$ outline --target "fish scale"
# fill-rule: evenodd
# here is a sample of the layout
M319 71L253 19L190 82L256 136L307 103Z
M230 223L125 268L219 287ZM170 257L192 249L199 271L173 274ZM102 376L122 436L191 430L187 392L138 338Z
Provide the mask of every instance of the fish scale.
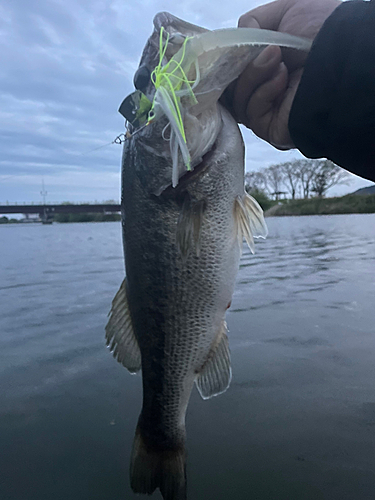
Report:
M148 494L159 488L165 500L183 500L187 499L186 486L185 415L194 381L203 399L225 392L231 380L230 355L225 317L232 298L244 237L253 251L254 237L265 237L267 232L261 208L244 190L244 145L238 126L230 114L218 102L220 91L212 86L219 81L224 85L235 79L241 70L259 51L259 46L246 52L242 43L228 48L228 33L220 32L227 44L224 48L216 47L213 37L204 30L164 12L154 19L155 31L148 41L142 57L136 84L147 99L141 98L126 100L126 107L133 102L151 102L158 91L146 78L160 62L158 52L161 26L175 42L166 49L169 58L177 57L181 43L193 62L189 47L199 51L204 47L209 48L197 57L201 78L196 87L204 90L190 108L189 99L175 98L173 102L181 107L187 142L181 146L188 148L193 172L186 173L182 151L171 148L165 138L165 130L169 125L173 134L173 124L155 107L155 117L136 131L131 128L124 146L122 165L122 216L126 278L113 302L106 333L107 343L114 351L115 358L133 373L142 369L143 401L132 450L130 470L131 485L134 492ZM303 41L286 37L285 46L306 46ZM238 36L243 40L247 32L232 29L229 37ZM263 46L275 36L261 34ZM193 37L188 43L183 42L187 37Z
M148 475L141 471L141 485L138 481L139 470L146 465L148 472L152 467L154 450L160 455L172 450L176 456L173 463L168 462L169 470L164 475L173 475L176 484L172 486L173 498L184 498L185 486L184 460L178 458L185 455L185 413L194 381L209 357L212 344L221 332L226 310L232 296L240 255L240 246L237 236L234 206L237 196L243 196L243 144L237 125L226 111L222 108L223 129L221 141L229 133L235 137L233 167L228 169L228 155L217 151L217 158L203 175L184 188L180 194L156 196L143 188L142 181L132 163L126 161L128 149L136 147L137 135L125 145L123 171L123 203L126 216L124 222L124 239L128 300L133 329L142 356L143 405L136 435L138 442L133 451L132 484L136 491L145 492L157 486L163 488L161 478L147 479ZM206 208L200 230L199 257L193 244L185 259L177 252L176 233L181 207L179 197L187 194L194 200L205 198ZM214 369L212 387L220 386L220 373ZM148 461L138 449L141 445L147 451ZM134 453L142 457L142 464L134 457ZM226 363L222 362L218 364L222 369Z

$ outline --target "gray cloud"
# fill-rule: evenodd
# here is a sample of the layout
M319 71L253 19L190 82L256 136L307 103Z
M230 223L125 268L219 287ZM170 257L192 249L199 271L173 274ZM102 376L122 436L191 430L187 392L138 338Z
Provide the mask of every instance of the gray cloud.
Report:
M152 29L152 18L159 11L166 10L189 21L212 29L227 26L235 26L237 18L244 12L262 2L236 0L222 4L192 0L177 3L173 0L143 0L136 2L120 0L40 0L33 2L27 0L3 0L0 6L0 144L0 200L39 201L41 181L44 176L51 201L66 200L78 201L99 199L118 198L121 147L114 145L91 151L110 142L123 131L124 123L117 110L123 98L133 90L132 79L145 42ZM253 169L273 162L284 161L285 156L247 132L245 138L247 145L247 168Z

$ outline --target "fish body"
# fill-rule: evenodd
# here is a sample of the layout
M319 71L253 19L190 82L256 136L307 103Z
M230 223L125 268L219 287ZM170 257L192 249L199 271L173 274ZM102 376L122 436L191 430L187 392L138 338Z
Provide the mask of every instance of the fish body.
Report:
M230 358L224 313L230 305L239 264L242 239L238 237L235 205L238 197L244 197L244 148L241 135L235 122L226 110L220 107L222 127L212 150L197 173L193 172L187 182L180 182L176 189L168 188L158 197L147 188L152 182L143 177L136 165L150 165L149 176L156 167L153 153L140 147L141 136L135 136L126 142L124 149L122 196L124 249L126 266L126 279L120 292L126 299L127 305L121 300L121 311L126 310L134 339L132 343L137 361L123 363L132 371L136 371L141 363L143 386L143 403L134 442L131 469L131 481L134 491L142 493L151 493L159 486L165 499L182 499L186 497L185 462L185 414L192 389L195 381L204 399L220 393L228 387L231 377ZM130 333L118 328L118 345ZM116 305L111 320L118 325ZM113 330L110 323L107 330L108 337ZM122 362L121 347L116 354ZM148 133L154 133L150 127Z
M133 164L127 160L123 163L123 204L125 215L123 230L126 267L126 292L135 335L142 355L143 405L138 424L137 435L147 449L173 451L184 461L185 413L194 382L214 354L219 344L224 342L226 351L222 359L216 361L224 366L216 369L215 378L200 390L205 397L224 391L227 387L231 376L225 324L225 313L230 303L239 262L240 248L235 228L234 204L236 197L243 195L243 143L236 125L226 111L222 110L223 128L218 138L217 147L208 162L206 169L185 185L156 196L145 190ZM133 461L133 471L147 464L142 453ZM144 479L138 484L136 476L133 472L132 487L142 491ZM180 477L184 489L184 477L180 469L175 477ZM125 149L125 158L128 158L127 148L134 148L130 140ZM150 492L155 486L150 478L150 487L143 492ZM138 161L152 161L147 154ZM232 167L228 169L228 160L232 161ZM181 242L177 244L179 230Z
M253 249L253 237L267 235L261 208L244 190L244 145L238 126L230 114L217 102L221 92L214 88L214 98L208 92L202 107L184 115L184 122L193 169L187 173L179 154L178 181L176 188L171 186L172 163L171 152L165 136L169 123L164 115L127 139L124 145L122 165L122 219L126 277L113 302L110 319L106 329L107 341L116 358L131 372L142 370L143 402L134 440L130 468L131 484L134 492L149 494L159 487L165 500L186 500L185 449L185 414L194 382L204 399L225 392L231 380L230 356L225 315L231 301L244 237ZM158 61L159 34L161 25L176 42L177 48L169 47L171 58L181 46L182 38L206 31L162 12L154 19L155 31L150 38L143 53L136 83L150 100L155 92L148 78ZM200 81L205 86L208 77Z

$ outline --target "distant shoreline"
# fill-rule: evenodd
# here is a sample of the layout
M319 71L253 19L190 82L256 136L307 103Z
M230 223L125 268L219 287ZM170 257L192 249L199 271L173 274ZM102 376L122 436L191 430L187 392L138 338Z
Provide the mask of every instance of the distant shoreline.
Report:
M326 198L294 199L296 200L281 200L265 211L265 217L318 215L351 214L366 214L375 213L375 195L347 195L342 197Z
M44 225L41 221L37 221L29 222L17 220L13 220L6 223L0 222L0 226L21 225L25 226ZM67 224L88 223L92 223L96 224L99 223L116 222L120 222L120 220L115 220L117 221L85 221L63 222L64 223L60 222L53 221L53 225L57 225L61 224L65 225ZM51 225L50 223L49 223L45 225Z
M91 213L76 213L72 214L57 214L51 219L53 223L63 223L61 224L70 223L109 222L117 222L121 220L121 215L116 213L105 214ZM43 222L39 219L33 220L26 220L22 219L18 220L13 218L9 218L3 215L0 219L0 225L15 224L22 224L26 225L35 224L40 224Z
M324 198L316 198L274 201L270 203L269 199L265 204L264 200L259 198L258 201L264 210L266 217L304 216L311 215L367 214L375 213L375 194L367 195L346 195L342 197ZM77 214L56 214L52 220L56 223L103 222L116 222L121 220L121 214L75 213ZM0 225L7 224L30 224L41 223L41 221L29 222L3 216L0 219Z

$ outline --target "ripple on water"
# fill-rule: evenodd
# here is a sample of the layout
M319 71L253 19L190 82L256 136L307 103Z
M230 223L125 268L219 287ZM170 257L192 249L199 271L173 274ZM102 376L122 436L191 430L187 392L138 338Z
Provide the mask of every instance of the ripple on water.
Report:
M375 423L374 361L375 357L374 306L375 215L267 219L270 238L256 242L256 256L244 248L232 306L228 314L234 378L226 395L203 402L194 393L189 406L188 423L189 446L197 451L189 456L191 491L205 492L193 498L211 497L220 500L229 498L235 486L238 498L280 498L327 498L334 500L373 499L375 460L373 450ZM104 328L111 302L124 276L120 223L0 228L1 304L0 327L0 437L3 444L0 460L2 473L1 498L33 500L57 496L79 500L86 498L135 498L123 473L129 455L141 401L141 379L129 376L105 349ZM207 462L201 461L203 435ZM122 427L108 425L116 419Z

